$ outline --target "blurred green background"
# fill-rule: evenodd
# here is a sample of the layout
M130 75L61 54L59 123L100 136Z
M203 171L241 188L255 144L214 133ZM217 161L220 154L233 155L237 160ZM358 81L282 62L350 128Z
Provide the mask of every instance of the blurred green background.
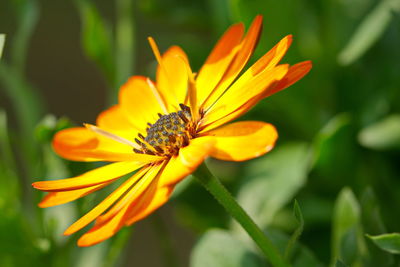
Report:
M79 234L68 237L62 235L63 230L108 193L101 192L70 204L42 210L36 207L44 193L33 190L30 185L33 181L49 178L66 178L92 168L97 164L68 162L56 156L49 147L52 135L58 130L85 122L94 123L97 113L115 102L118 87L132 74L154 77L156 63L145 38L153 36L163 52L171 45L179 45L188 53L193 70L198 70L217 40L229 25L241 21L248 25L257 14L264 15L264 30L252 62L261 56L287 34L294 34L294 42L283 62L292 64L305 60L313 60L313 69L304 79L288 89L263 101L242 118L271 122L278 128L280 138L274 150L261 158L241 163L207 161L210 167L295 266L399 266L400 238L398 234L382 235L399 231L400 179L400 0L329 0L325 1L263 0L122 0L108 1L78 0L74 1L2 0L0 4L0 34L0 52L4 44L0 66L0 266L198 266L268 266L267 262L247 236L205 190L190 178L181 183L170 202L155 213L133 227L124 229L109 241L90 248L78 248L75 244ZM285 249L291 236L296 243L291 249Z

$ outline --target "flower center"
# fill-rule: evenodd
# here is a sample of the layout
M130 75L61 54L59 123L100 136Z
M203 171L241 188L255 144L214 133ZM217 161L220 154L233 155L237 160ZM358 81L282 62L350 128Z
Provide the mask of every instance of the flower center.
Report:
M183 104L179 104L181 110L164 115L158 114L159 118L154 124L148 123L148 127L146 130L147 135L138 134L139 139L135 137L135 142L140 145L141 149L134 149L134 152L138 153L154 155L167 156L176 155L181 147L187 146L189 144L189 140L195 137L196 131L195 123L193 122L192 117L191 109L187 106Z

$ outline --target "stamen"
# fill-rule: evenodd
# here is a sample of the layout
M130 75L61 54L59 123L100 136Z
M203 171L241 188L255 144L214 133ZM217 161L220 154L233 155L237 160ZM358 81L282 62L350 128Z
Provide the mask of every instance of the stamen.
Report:
M152 152L157 155L168 156L177 154L180 148L189 144L190 139L194 137L196 133L195 125L192 119L192 111L188 106L181 104L178 106L182 109L177 112L173 112L166 115L158 114L159 116L158 120L150 126L147 130L147 136L139 135L137 136L144 141L140 141L137 137L135 140L141 147L141 151L148 154L148 150L152 149ZM149 147L145 145L149 143Z

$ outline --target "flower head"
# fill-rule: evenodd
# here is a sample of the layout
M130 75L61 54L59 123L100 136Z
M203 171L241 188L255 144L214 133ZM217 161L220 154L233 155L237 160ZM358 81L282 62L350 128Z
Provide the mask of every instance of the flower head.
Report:
M192 172L209 156L222 160L241 161L260 156L271 150L278 136L274 127L270 124L257 121L245 121L225 124L239 117L261 100L287 87L301 79L311 68L311 61L306 61L291 66L279 63L289 47L293 38L289 35L284 38L245 72L239 76L252 53L258 40L262 23L262 16L257 16L244 37L244 27L241 23L231 26L219 41L197 74L192 73L187 56L178 46L172 46L162 56L152 38L148 39L159 64L155 82L145 77L133 76L120 89L118 104L102 112L97 119L97 126L87 124L83 127L65 129L56 134L53 141L53 148L61 156L67 159L77 161L105 161L109 164L72 178L37 182L32 185L36 188L50 193L40 202L39 207L48 207L70 202L94 192L112 183L121 177L133 173L120 186L95 207L64 231L66 235L74 233L95 221L93 227L79 239L78 246L89 246L100 242L112 236L124 226L128 226L150 214L168 200L176 184Z

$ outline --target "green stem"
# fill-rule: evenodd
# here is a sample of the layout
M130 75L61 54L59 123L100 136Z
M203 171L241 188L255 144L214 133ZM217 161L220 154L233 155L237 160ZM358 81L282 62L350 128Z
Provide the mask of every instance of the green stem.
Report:
M207 189L226 210L244 229L259 247L273 266L277 267L286 266L290 266L285 261L277 249L258 226L254 222L216 177L210 172L204 163L196 170L196 171L193 175L197 178L202 185Z

